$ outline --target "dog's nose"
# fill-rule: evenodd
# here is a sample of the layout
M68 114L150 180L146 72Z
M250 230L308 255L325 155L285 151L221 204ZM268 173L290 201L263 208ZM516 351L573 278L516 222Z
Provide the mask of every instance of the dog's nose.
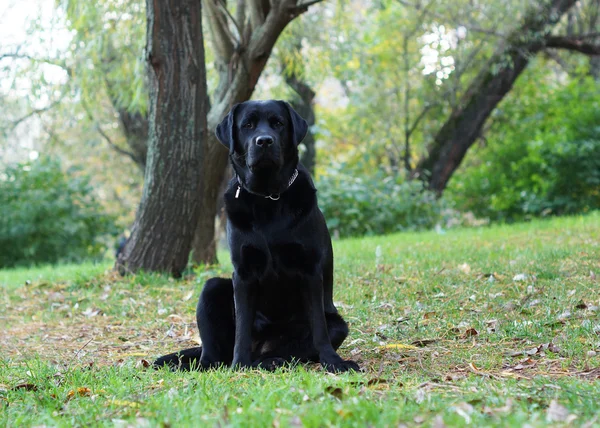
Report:
M273 145L274 141L273 137L267 135L257 136L255 143L255 144L260 147Z

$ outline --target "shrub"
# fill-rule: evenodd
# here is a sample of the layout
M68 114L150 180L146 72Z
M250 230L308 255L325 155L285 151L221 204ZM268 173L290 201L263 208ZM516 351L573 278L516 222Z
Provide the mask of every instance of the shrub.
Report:
M33 162L10 166L0 173L0 268L25 264L56 263L60 261L76 261L101 255L105 248L102 239L108 234L116 232L113 219L102 212L102 208L94 196L88 178L72 170L65 173L57 159L41 158Z
M548 184L544 197L544 204L540 207L556 214L570 214L600 209L600 127L596 127L597 136L593 139L562 142L552 147L543 148L541 155L545 165L545 174Z
M318 179L318 195L319 205L325 215L329 229L336 236L376 235L405 230L414 230L433 227L441 218L442 203L430 192L424 191L421 183L417 181L403 181L400 177L386 175L382 170L370 175L355 175L350 171L342 172L343 166L329 170Z
M590 78L584 78L561 85L541 81L521 82L519 96L505 101L500 107L497 116L497 124L487 138L487 145L471 151L465 164L450 182L446 195L460 211L471 211L478 217L511 221L546 215L583 213L600 208L600 101L596 82Z

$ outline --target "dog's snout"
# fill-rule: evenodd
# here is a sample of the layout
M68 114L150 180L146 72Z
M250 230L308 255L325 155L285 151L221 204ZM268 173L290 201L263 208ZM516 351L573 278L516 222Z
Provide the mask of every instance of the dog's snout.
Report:
M262 135L257 137L256 136L255 144L260 147L267 146L271 146L274 142L274 138L268 135Z

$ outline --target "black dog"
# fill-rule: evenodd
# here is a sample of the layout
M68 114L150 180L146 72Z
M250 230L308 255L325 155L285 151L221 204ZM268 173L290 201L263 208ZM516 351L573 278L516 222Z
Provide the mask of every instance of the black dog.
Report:
M308 172L298 161L298 145L307 133L307 123L284 101L250 101L235 106L217 128L216 134L220 142L228 147L235 175L225 193L225 203L228 220L227 231L234 271L232 279L214 278L207 281L201 293L197 308L197 319L202 346L163 356L153 364L157 367L165 365L186 370L230 365L236 368L253 367L273 368L291 362L318 362L330 372L360 370L356 362L343 360L336 351L348 334L347 324L338 313L332 299L333 275L333 256L331 240L323 215L317 205L316 190Z

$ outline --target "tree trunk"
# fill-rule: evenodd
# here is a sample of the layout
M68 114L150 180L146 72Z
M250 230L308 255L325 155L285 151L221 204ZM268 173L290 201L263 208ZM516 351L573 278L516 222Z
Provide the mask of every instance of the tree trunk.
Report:
M544 40L550 30L577 0L553 0L540 9L531 10L520 27L509 36L504 47L497 50L483 70L477 76L466 92L462 100L438 132L427 149L427 155L420 160L417 167L413 173L413 177L418 176L428 183L428 187L439 195L444 191L450 178L463 159L467 151L479 137L482 127L497 105L510 90L518 77L528 65L530 57L544 47Z
M144 270L167 272L179 277L187 264L195 227L199 219L201 205L197 197L203 184L202 165L208 133L207 120L208 104L202 26L201 2L196 0L147 0L147 41L146 52L149 71L150 91L148 152L143 195L132 230L132 234L118 260L116 266L121 273Z
M314 100L316 94L308 84L300 78L293 72L285 78L286 82L296 93L299 97L291 101L293 107L307 122L309 126L307 133L302 143L306 149L302 154L300 160L301 162L313 176L316 164L316 157L315 136L311 129L315 123Z
M213 264L217 262L217 255L216 251L217 243L217 238L215 226L215 219L217 215L217 210L221 196L219 193L222 188L221 184L225 178L225 173L228 160L228 152L216 139L213 132L209 138L208 153L207 159L212 160L204 165L203 172L204 188L200 199L200 203L202 207L202 212L198 221L194 237L192 258L195 264Z
M139 112L130 112L123 108L117 109L120 122L126 138L127 145L129 146L129 150L133 155L132 159L140 169L144 172L146 167L146 163L148 147L148 137L149 125L147 115Z

